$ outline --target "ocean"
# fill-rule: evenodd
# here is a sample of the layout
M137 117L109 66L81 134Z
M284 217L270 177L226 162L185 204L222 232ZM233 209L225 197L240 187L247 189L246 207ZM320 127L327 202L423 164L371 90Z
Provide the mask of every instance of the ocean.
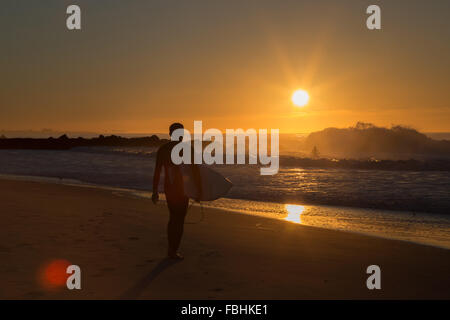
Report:
M450 171L405 171L307 168L284 167L281 158L279 174L271 176L260 176L260 165L215 165L213 168L232 181L234 185L227 197L204 205L244 213L285 220L289 223L298 223L311 226L361 233L443 247L450 249ZM84 184L122 189L146 197L150 197L155 157L155 148L126 148L97 147L93 148L77 148L62 151L46 150L0 150L0 174L4 175L51 178L54 182Z

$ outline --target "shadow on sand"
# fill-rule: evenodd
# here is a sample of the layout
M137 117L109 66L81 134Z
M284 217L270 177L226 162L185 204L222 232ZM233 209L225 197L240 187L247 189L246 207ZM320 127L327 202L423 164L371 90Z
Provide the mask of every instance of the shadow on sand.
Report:
M146 276L139 280L136 284L121 295L119 299L125 300L129 300L138 299L143 292L158 275L171 266L179 262L180 260L171 259L165 258L158 263Z

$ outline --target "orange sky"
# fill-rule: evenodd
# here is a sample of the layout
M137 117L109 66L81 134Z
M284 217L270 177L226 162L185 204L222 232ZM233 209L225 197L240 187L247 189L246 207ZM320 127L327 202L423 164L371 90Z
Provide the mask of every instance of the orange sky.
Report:
M382 31L369 31L365 26L365 9L371 1L278 1L214 2L130 1L124 2L108 0L102 3L78 1L83 13L82 31L66 31L65 26L65 8L71 1L49 1L40 6L6 1L0 17L0 32L6 48L1 54L0 129L9 130L49 128L62 131L122 132L165 132L170 122L179 121L191 129L194 120L202 120L205 128L278 128L282 132L309 132L332 126L347 127L361 121L387 126L394 124L410 125L422 131L450 131L450 5L448 1L377 1L382 9ZM305 108L295 108L290 99L293 91L299 88L307 90L312 98Z

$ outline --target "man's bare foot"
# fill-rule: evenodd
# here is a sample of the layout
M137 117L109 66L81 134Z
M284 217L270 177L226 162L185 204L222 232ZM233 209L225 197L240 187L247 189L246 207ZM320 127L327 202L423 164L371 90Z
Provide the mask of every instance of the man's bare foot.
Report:
M176 252L177 253L169 253L168 256L169 259L183 260L184 259L184 255L183 257L180 253Z

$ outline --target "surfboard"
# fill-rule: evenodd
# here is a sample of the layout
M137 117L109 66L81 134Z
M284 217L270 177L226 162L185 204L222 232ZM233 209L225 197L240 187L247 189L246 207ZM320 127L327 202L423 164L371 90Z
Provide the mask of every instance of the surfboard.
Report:
M198 169L199 168L202 186L202 194L199 200L202 201L212 201L224 196L228 193L232 186L232 182L228 179L222 176L221 174L205 165L198 165ZM193 176L192 169L191 165L181 165L181 172L183 177L184 191L187 196L192 199L198 199L198 191Z

